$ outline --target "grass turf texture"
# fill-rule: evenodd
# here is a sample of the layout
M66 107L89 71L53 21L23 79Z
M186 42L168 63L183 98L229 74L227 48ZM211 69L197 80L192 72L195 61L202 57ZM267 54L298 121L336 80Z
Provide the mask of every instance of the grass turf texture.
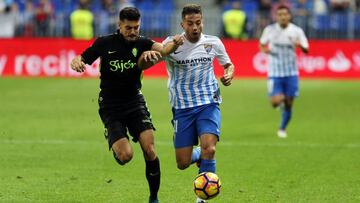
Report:
M221 87L224 102L221 106L222 114L222 128L221 141L217 147L217 172L222 182L222 192L212 202L360 202L360 82L342 81L323 81L301 80L301 95L296 101L292 120L288 129L288 139L277 139L276 131L280 121L280 112L271 108L267 100L265 80L235 80L230 88ZM123 168L116 164L111 153L107 151L107 144L103 136L103 128L97 113L98 79L44 79L0 78L0 202L146 202L148 198L148 188L145 177L143 157L138 144L133 144L134 154L133 160ZM145 78L143 91L156 126L156 148L161 160L162 180L159 196L161 202L194 202L195 198L191 183L198 172L194 165L182 172L176 168L172 141L171 114L165 80Z

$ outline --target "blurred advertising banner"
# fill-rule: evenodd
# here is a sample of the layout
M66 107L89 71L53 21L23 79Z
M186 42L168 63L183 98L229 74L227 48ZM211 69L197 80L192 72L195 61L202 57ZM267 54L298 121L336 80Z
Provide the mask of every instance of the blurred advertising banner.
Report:
M83 41L68 39L35 39L22 38L18 39L0 39L0 76L47 77L99 77L99 72L98 65L99 61L88 67L85 73L80 74L70 69L70 63L72 59L86 48L92 44L92 41ZM310 41L310 52L308 55L302 54L298 49L298 61L301 77L306 78L327 78L360 79L360 41L346 41L322 40L320 41ZM258 45L258 41L243 41L223 40L225 46L236 68L236 77L266 77L268 59L267 55L259 52ZM161 63L145 71L145 75L166 77L165 62ZM223 72L221 67L216 61L215 73L219 76ZM161 42L161 39L155 40Z

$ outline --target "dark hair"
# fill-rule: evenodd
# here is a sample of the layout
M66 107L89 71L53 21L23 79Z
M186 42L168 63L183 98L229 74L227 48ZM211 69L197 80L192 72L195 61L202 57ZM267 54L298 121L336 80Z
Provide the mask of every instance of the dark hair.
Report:
M290 9L287 5L283 4L282 4L278 6L277 5L276 11L280 10L281 9L286 9L288 12L289 13L291 14L291 10Z
M139 20L141 16L139 10L137 8L133 7L126 7L124 8L120 11L119 16L120 21L122 21L126 19L126 20L133 21L137 21Z
M201 6L196 4L187 4L183 7L182 14L182 19L184 19L186 15L193 14L199 14L203 15L202 14Z

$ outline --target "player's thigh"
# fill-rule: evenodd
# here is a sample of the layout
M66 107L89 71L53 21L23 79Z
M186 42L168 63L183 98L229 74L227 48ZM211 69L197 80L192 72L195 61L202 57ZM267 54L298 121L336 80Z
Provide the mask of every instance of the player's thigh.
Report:
M177 148L175 149L176 159L176 163L177 161L178 165L184 165L182 166L186 167L191 164L191 160L192 154L193 146L187 146L189 147L185 147Z
M156 156L154 145L154 132L151 128L140 133L139 140L139 142L145 158L147 160L153 160L157 157Z
M105 130L105 137L107 138L109 146L109 150L111 148L114 153L114 157L124 163L128 162L132 158L133 154L132 148L129 142L127 133L127 129L126 124L122 118L121 120L121 112L116 111L116 109L108 108L99 108L99 114L104 124Z
M105 131L105 137L107 138L109 147L110 149L114 144L114 143L121 139L129 140L128 139L128 138L126 126L124 122L120 120L115 120L109 119L104 123Z
M267 83L268 92L268 96L273 97L275 97L279 95L283 95L284 93L284 87L283 83L282 78L274 77L269 77Z
M147 160L152 160L156 158L155 152L154 149L154 127L152 121L150 117L150 113L145 109L140 109L132 113L132 116L127 119L126 124L127 122L127 127L131 136L133 137L133 141L135 142L139 141L145 158Z
M218 104L209 104L204 106L202 110L198 115L196 119L196 123L197 133L200 137L200 141L202 139L203 135L210 134L218 140L220 136L221 119L221 115L220 111L219 106Z
M146 130L140 133L139 139L138 140L143 150L147 148L149 146L154 145L154 131L151 129L147 129L149 130Z
M284 93L286 97L290 97L294 98L298 96L299 94L299 80L298 76L293 76L289 77L286 77L285 81L283 82L285 83L284 88Z
M153 135L154 135L153 130L155 130L154 126L151 119L150 113L147 109L143 108L145 109L138 109L131 113L129 116L126 120L126 125L128 129L130 134L133 138L133 141L136 142L140 139L140 134L145 143L148 139L144 138L146 137L147 136L151 136L152 138L149 139L150 140L153 139Z
M198 144L198 137L196 129L195 116L194 114L189 113L187 114L182 111L187 111L185 110L173 110L173 118L172 122L174 130L174 147L176 148L191 147Z

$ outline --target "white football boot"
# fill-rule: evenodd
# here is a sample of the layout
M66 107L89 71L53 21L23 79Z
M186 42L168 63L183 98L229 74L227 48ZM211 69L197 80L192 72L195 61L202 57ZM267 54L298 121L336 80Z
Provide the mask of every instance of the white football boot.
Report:
M196 203L207 203L207 201L199 198L197 198L196 201Z
M286 138L287 136L287 134L285 130L279 129L277 132L278 137L281 138Z

